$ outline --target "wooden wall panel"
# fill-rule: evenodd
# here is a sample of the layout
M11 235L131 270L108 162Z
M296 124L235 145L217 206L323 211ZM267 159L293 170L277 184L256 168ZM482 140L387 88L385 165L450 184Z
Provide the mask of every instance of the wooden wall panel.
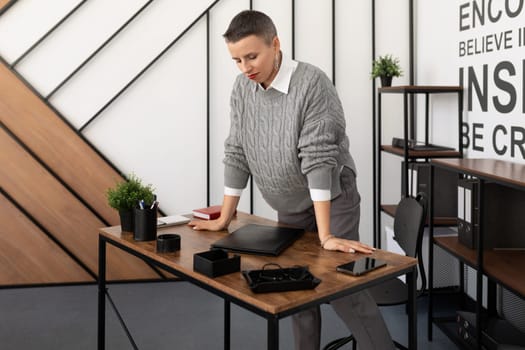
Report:
M0 129L0 163L2 167L0 174L0 183L4 190L22 207L92 271L96 273L98 269L98 228L106 226L82 204L67 190L8 134L4 129ZM159 278L157 274L148 266L138 259L122 251L109 246L108 253L108 278L113 280L118 279ZM52 254L48 258L53 259Z
M119 224L118 213L107 205L105 194L106 189L113 186L117 180L122 180L122 177L46 104L36 95L12 72L4 64L0 63L0 120L34 153L98 213L111 225Z
M94 282L94 278L68 255L54 242L21 212L4 196L0 193L0 266L0 285L14 285L67 283Z

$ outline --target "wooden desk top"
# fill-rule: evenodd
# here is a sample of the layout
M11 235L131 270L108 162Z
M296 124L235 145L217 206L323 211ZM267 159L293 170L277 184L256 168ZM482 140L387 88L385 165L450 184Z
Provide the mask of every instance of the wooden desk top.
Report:
M296 265L308 265L311 273L323 281L313 290L257 294L252 292L241 273L234 273L214 278L210 278L193 270L193 257L195 253L209 250L210 244L227 234L226 231L215 232L203 231L196 231L185 225L161 228L157 234L174 233L181 235L181 250L174 253L156 254L156 241L142 242L135 242L131 233L121 233L120 226L100 229L100 234L108 239L119 243L172 268L186 275L271 314L278 314L296 307L324 298L378 278L396 275L406 272L416 265L416 259L380 250L374 252L372 256L383 259L389 263L386 267L378 269L360 277L355 277L336 272L336 266L359 258L361 254L355 254L326 251L320 247L316 233L308 232L278 257L270 257L254 255L241 254L241 270L260 269L265 263L272 262L278 263L283 267L290 267ZM233 231L242 226L251 223L273 226L277 226L277 222L238 212L237 218L230 223L229 232Z

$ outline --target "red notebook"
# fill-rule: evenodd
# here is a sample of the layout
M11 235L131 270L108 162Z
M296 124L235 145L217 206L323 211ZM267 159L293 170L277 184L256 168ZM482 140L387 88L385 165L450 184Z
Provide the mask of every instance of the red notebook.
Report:
M216 206L212 206L204 208L198 209L194 209L192 212L193 216L199 218L203 219L210 220L216 219L220 217L221 207L221 205L214 205Z

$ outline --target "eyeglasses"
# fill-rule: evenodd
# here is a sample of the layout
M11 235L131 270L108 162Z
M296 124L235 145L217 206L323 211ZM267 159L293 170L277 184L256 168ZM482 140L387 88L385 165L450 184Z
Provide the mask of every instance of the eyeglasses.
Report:
M308 266L294 266L290 268L282 268L279 264L275 263L268 263L263 266L261 271L258 276L259 282L266 281L299 281L304 280L311 275L308 270ZM273 266L275 268L268 268Z

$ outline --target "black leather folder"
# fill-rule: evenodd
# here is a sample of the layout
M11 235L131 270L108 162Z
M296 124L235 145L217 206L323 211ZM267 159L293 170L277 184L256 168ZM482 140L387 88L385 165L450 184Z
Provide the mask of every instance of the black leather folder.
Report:
M234 252L263 255L277 256L299 238L302 236L305 230L296 228L267 226L253 224L249 224L240 228L223 238L211 244L212 248L222 249Z

